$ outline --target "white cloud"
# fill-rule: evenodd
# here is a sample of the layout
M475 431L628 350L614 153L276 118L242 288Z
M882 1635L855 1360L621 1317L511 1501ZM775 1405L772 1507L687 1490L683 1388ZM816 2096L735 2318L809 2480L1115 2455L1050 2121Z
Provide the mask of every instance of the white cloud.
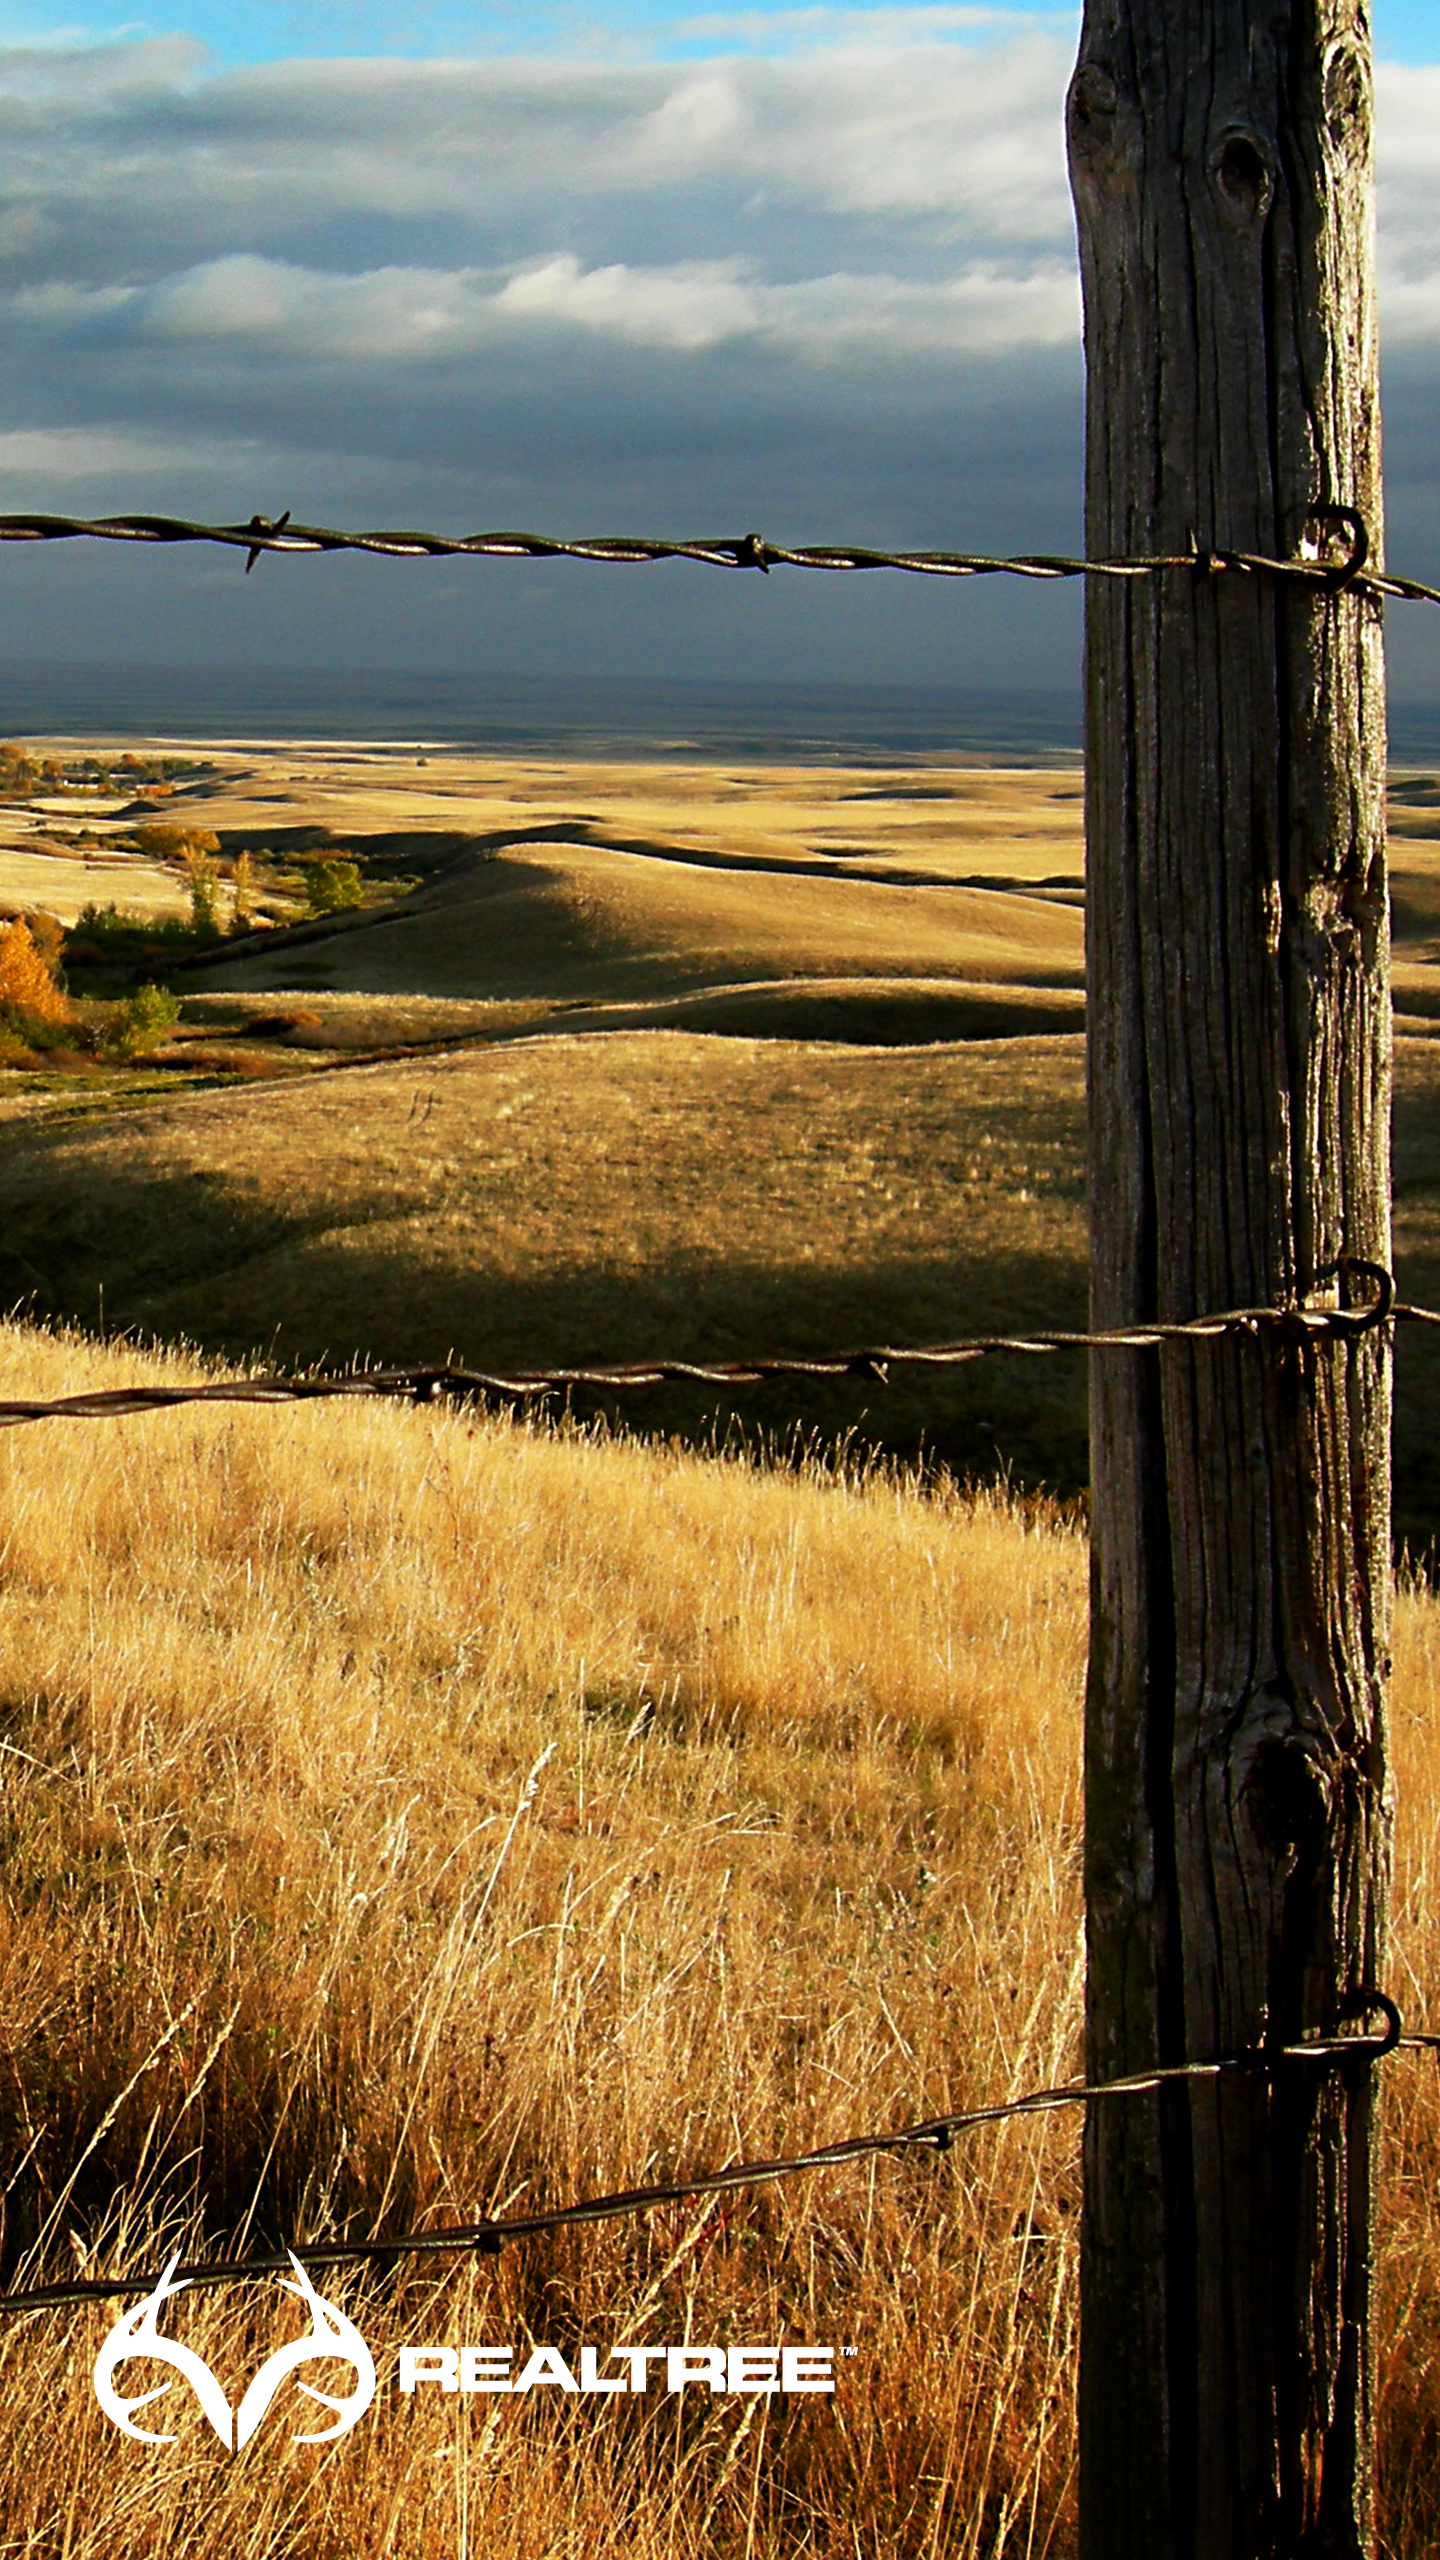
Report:
M28 208L88 262L153 260L162 234L192 243L192 255L286 248L285 229L318 220L436 222L514 230L563 204L576 227L629 212L674 236L696 225L700 190L730 227L772 228L780 216L936 221L988 253L1022 239L1064 249L1071 231L1059 127L1070 45L1040 32L975 49L877 36L783 60L739 59L601 67L557 62L293 62L195 80L192 48L156 43L90 57L14 56L10 83L0 56L0 210Z
M816 5L797 8L710 13L677 21L672 31L674 38L722 42L733 36L813 34L826 41L851 40L858 34L880 36L888 45L959 32L1015 30L1026 14L1007 8L937 5L898 6L861 9Z
M1433 219L1437 176L1436 132L1440 119L1440 63L1429 66L1379 63L1375 67L1377 154L1382 182L1392 197L1415 189L1428 198Z
M183 478L183 512L242 517L253 504L333 521L760 524L796 539L857 538L993 549L1074 548L1080 529L1079 313L1060 117L1073 40L1048 13L988 30L942 0L940 8L788 10L783 45L701 60L295 61L217 75L182 41L0 56L0 307L5 333L0 450L15 507L84 481L99 510L165 503L165 477ZM1440 331L1440 222L1434 178L1440 70L1379 70L1382 329L1396 356L1388 378L1391 554L1423 575L1440 524L1426 495ZM304 612L340 569L242 582L245 614ZM117 596L142 575L129 555L108 555ZM853 605L853 583L823 606L838 631ZM86 592L103 571L50 566ZM608 653L618 603L595 603Z
M1027 348L1075 345L1080 329L1079 283L1071 267L1056 263L1019 274L980 264L955 279L928 284L890 276L835 275L765 290L764 300L774 328L800 351L836 364L848 355L887 351L899 356L953 361L964 356L1001 354Z
M63 46L53 42L0 47L0 101L49 101L65 108L169 90L198 78L208 58L205 46L186 36L173 35L103 44Z
M833 215L942 216L984 242L1066 240L1071 228L1059 123L1071 48L1037 34L975 55L937 46L839 49L798 62L716 61L676 71L659 99L611 154L606 174L611 183L651 188L690 185L703 178L724 178Z
M1378 300L1382 343L1387 347L1425 343L1440 349L1440 265L1426 273L1412 276L1381 271Z
M1436 138L1440 128L1440 67L1380 65L1376 71L1377 153L1380 206L1379 263L1379 303L1382 343L1389 345L1425 343L1440 350L1440 159Z
M160 432L124 427L59 427L0 431L0 475L63 482L94 480L107 475L155 474L171 478L176 472L199 466L192 443ZM255 449L249 444L232 448L235 458L251 461ZM219 457L211 446L204 457L204 467L211 470Z
M762 324L762 296L742 279L736 261L689 264L666 269L633 268L621 263L585 270L573 254L562 253L515 273L489 302L486 310L500 319L568 325L615 336L635 344L693 350L754 333Z
M13 313L60 334L106 329L112 344L125 337L150 345L199 340L278 355L384 361L393 366L463 355L520 335L582 333L638 347L692 352L747 338L791 359L828 363L883 354L950 359L960 354L1074 342L1080 321L1074 272L1058 264L1020 275L985 266L939 283L839 271L790 283L767 282L737 259L647 267L619 262L587 268L573 253L559 251L503 274L397 266L343 276L246 255L210 262L143 288L41 286L13 296Z

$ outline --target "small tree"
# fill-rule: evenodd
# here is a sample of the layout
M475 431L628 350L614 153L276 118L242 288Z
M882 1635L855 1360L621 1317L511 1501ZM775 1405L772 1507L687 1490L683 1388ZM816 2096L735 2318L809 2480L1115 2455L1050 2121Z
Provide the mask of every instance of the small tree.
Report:
M237 935L249 932L252 926L252 912L253 880L251 856L248 850L243 850L236 856L233 867L233 907L230 922L230 932Z
M34 761L22 747L12 742L0 746L0 795L14 799L27 799L32 795L36 773Z
M212 938L218 934L217 905L218 867L214 856L193 843L185 848L184 860L189 882L190 914L191 929L198 938Z
M330 857L306 866L304 871L307 899L312 915L325 915L357 909L363 902L363 885L358 866L352 859Z
M36 950L53 978L57 978L63 956L65 930L59 918L48 911L34 910L27 919L29 933Z
M23 918L0 927L0 1009L20 1025L64 1023L72 1017L69 1002L57 985Z
M134 831L134 841L138 850L152 860L188 862L191 856L197 854L213 859L221 853L219 836L212 830L171 821L148 820L137 825Z
M107 1045L123 1058L132 1059L148 1054L163 1043L179 1019L181 1010L180 999L153 983L145 983L117 1007L109 1033Z

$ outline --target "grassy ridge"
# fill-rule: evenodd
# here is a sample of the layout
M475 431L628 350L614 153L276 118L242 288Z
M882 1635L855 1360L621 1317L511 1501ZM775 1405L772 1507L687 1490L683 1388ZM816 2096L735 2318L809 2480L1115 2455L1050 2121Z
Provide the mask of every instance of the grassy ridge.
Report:
M643 1356L722 1357L1084 1322L1083 1068L1079 1038L1050 1036L904 1050L635 1032L533 1040L246 1090L193 1094L98 1118L11 1125L0 1153L0 1294L50 1315L186 1338L229 1355L468 1361L535 1366ZM912 1456L924 1448L964 1477L1010 1468L1015 1483L1073 1495L1086 1476L1084 1362L1071 1356L990 1361L934 1379L896 1370L889 1386L748 1390L726 1402L672 1389L591 1405L646 1431L705 1438L731 1428L782 1444L798 1431ZM1402 1293L1440 1305L1440 1044L1406 1033L1397 1042L1394 1249ZM1398 1536L1425 1553L1440 1532L1440 1342L1408 1327L1398 1342L1395 1503Z
M894 884L850 867L841 878L805 870L699 863L674 850L560 842L520 845L462 859L387 924L374 920L282 956L285 987L474 997L615 1000L680 992L693 986L879 974L1079 989L1082 977L1080 917L1075 907L1042 896L948 882ZM203 982L236 989L273 987L278 962L265 953L218 963Z
M0 1154L0 1291L94 1325L131 1324L235 1354L271 1345L282 1358L466 1359L529 1366L672 1352L681 1357L804 1350L876 1339L937 1340L970 1330L1073 1321L1082 1287L1079 1040L1028 1040L906 1051L730 1041L656 1033L531 1043L216 1095L193 1095L113 1119L16 1131ZM925 1437L961 1472L994 1473L998 1451L1026 1481L1078 1485L1084 1473L1083 1372L1072 1357L953 1372L937 1382L897 1370L889 1387L751 1391L726 1408L672 1391L624 1403L639 1428L704 1433L728 1420L781 1439L794 1427L911 1450Z

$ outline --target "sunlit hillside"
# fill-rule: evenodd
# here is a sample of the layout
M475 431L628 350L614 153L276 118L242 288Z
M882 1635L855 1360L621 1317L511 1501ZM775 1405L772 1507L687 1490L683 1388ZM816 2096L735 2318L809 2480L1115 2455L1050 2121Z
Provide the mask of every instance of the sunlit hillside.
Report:
M1084 1642L1084 1547L1046 1517L874 1475L844 1482L374 1405L202 1410L14 1429L0 1443L0 1631L5 1663L6 2275L136 2264L171 2246L450 2222L817 2142L1015 2093L1074 2067L1078 2019L1077 1757ZM232 2463L175 2401L178 2443L153 2452L123 2442L92 2402L88 2370L115 2307L35 2314L4 2333L0 2497L11 2542L103 2560L143 2553L671 2554L677 2543L747 2560L1071 2552L1076 2125L1070 2115L978 2131L947 2155L881 2159L466 2261L330 2281L375 2348L382 2390L364 2427L329 2452L284 2445L313 2404L281 2401L252 2454ZM663 2343L715 2336L853 2345L833 2401L607 2405L399 2398L391 2381L397 2339ZM1381 2250L1386 2550L1412 2560L1435 2546L1440 2108L1429 2067L1409 2056L1387 2067ZM1411 1594L1400 1609L1394 1723L1402 1792L1393 1984L1411 2018L1439 2018L1435 1603ZM245 2372L295 2321L270 2287L194 2298L172 2319L218 2370ZM0 1380L31 1395L180 1368L8 1328Z
M1084 1311L1080 776L1071 770L633 765L334 750L229 750L197 758L162 807L211 826L227 862L341 844L412 885L376 907L191 953L175 977L185 1009L170 1046L127 1067L0 1073L0 1304L284 1361L444 1359L527 1367L649 1355L729 1357L1081 1323ZM799 1393L773 1388L729 1399L665 1390L623 1408L633 1428L790 1447L797 1436L939 1459L957 1473L1077 1494L1086 1480L1084 1369L1073 1356ZM1396 1267L1405 1294L1439 1303L1440 807L1432 777L1396 775L1390 806L1397 1015ZM66 850L59 803L5 812L0 879L61 914L91 864L96 894L123 897L127 803L83 829L106 843ZM1440 1535L1440 1346L1401 1335L1395 1516L1415 1552Z

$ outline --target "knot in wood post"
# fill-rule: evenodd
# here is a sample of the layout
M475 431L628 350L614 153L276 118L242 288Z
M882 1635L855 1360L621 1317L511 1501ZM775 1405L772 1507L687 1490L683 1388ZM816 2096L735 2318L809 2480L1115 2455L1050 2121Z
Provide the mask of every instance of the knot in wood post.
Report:
M1087 552L1196 559L1136 585L1094 578L1087 594L1087 929L1093 1328L1185 1320L1227 1305L1351 1306L1374 1297L1359 1269L1388 1270L1388 975L1383 826L1384 724L1379 604L1353 579L1381 551L1376 346L1370 266L1370 96L1366 22L1357 0L1240 11L1224 0L1089 0L1067 116L1087 346ZM1086 1737L1087 2079L1332 2036L1357 1988L1381 1979L1387 1835L1383 1724L1389 1619L1389 1327L1382 1321L1091 1355L1092 1625ZM1082 2247L1082 2550L1085 2560L1352 2560L1369 2549L1372 2404L1369 2284L1372 2069L1223 2075L1089 2114ZM1316 563L1306 580L1239 569L1234 554Z

